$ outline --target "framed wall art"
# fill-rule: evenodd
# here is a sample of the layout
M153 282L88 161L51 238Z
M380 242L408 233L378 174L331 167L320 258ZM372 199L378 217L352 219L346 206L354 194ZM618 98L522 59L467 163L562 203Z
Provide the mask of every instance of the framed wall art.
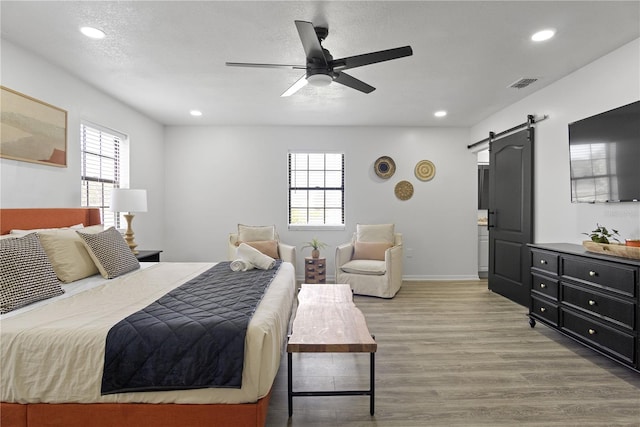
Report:
M67 111L0 85L1 92L0 141L0 157L16 160L60 167L67 167Z

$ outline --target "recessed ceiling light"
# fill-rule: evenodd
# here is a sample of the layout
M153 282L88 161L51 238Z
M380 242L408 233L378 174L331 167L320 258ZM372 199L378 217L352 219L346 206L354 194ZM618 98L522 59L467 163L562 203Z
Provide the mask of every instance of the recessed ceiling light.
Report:
M542 30L535 33L531 36L531 40L534 41L538 42L547 40L553 37L554 36L556 31L553 29L544 29L546 30Z
M192 110L191 109L190 114L195 117L199 117L202 116L202 112L198 110Z
M102 39L106 36L105 32L99 29L92 27L81 27L80 30L84 35L90 38L97 39Z
M439 111L436 111L434 114L435 117L445 117L447 114L447 112L443 110Z

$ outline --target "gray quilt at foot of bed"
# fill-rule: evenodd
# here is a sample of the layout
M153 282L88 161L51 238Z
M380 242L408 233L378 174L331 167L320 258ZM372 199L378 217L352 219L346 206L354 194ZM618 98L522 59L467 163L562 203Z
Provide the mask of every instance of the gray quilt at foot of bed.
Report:
M107 394L138 391L153 391L219 387L240 388L244 356L244 343L248 324L256 308L281 265L280 260L272 270L251 270L244 272L232 272L228 262L222 262L170 292L145 308L127 317L112 327L107 336L101 394Z

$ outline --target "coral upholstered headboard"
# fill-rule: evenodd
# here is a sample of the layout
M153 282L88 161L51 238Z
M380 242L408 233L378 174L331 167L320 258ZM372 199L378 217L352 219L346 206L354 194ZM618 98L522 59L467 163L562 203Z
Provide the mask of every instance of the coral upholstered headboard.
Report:
M67 227L81 223L85 226L96 225L101 223L100 212L98 208L11 208L9 209L0 209L0 234L7 234L13 229L27 229Z

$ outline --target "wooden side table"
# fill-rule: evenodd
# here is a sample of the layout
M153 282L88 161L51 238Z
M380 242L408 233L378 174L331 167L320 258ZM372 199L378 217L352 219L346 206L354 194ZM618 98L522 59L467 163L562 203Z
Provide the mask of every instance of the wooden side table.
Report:
M305 257L305 283L316 284L322 284L326 283L326 258L319 258Z

